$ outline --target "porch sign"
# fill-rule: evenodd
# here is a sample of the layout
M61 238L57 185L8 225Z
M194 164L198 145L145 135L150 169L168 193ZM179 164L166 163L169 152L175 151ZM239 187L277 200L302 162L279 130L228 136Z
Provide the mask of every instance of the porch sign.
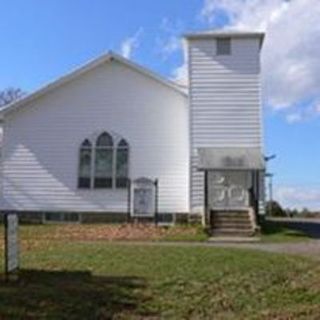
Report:
M18 215L16 214L10 213L5 215L5 272L7 277L12 273L16 272L19 267L19 254L18 231Z
M131 186L132 199L131 206L131 216L136 217L155 217L157 210L157 180L153 180L146 178L141 178L134 180Z

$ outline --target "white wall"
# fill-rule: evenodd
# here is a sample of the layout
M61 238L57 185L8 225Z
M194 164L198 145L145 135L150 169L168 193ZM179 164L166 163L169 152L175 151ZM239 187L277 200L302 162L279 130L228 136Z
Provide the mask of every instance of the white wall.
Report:
M187 98L178 92L116 61L112 61L96 68L47 94L30 105L8 114L4 124L3 175L1 209L32 210L106 211L118 212L127 210L127 192L122 190L77 190L78 160L79 145L88 136L105 130L114 132L124 137L130 145L130 179L142 176L159 179L159 196L160 212L187 212L189 208L189 163L188 112Z
M261 109L260 96L260 62L259 52L260 40L256 38L233 38L231 43L232 49L232 55L216 55L216 39L190 39L188 48L189 54L190 100L191 138L191 206L193 212L203 212L204 198L204 173L197 171L197 148L204 147L262 147Z

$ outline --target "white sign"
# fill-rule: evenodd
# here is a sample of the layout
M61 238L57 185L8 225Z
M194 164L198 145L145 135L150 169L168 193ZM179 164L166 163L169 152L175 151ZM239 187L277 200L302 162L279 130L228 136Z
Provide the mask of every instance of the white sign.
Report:
M144 216L148 216L153 215L154 211L154 208L153 193L151 188L139 188L135 189L134 190L134 215Z
M18 218L17 214L8 214L6 217L6 227L5 238L6 236L5 242L6 248L5 246L6 254L6 272L11 272L16 270L19 266L19 255L18 232Z
M136 180L135 180L132 186L132 211L132 216L147 217L153 217L155 214L155 184L152 180L145 178L141 178Z

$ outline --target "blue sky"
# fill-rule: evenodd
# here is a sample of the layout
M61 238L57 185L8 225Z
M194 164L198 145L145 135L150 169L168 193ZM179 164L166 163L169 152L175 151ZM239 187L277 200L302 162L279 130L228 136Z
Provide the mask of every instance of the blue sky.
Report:
M264 117L265 144L267 154L276 153L277 157L271 165L270 169L275 175L275 195L286 206L320 208L320 79L319 54L320 32L312 22L317 21L320 11L320 3L316 0L297 0L290 2L279 0L187 0L164 0L160 1L140 0L131 1L87 0L2 0L1 5L0 34L2 43L0 54L0 89L12 86L19 87L26 91L31 92L65 73L111 49L118 52L167 77L184 76L183 56L181 48L180 35L188 31L229 26L240 28L262 29L267 31L267 37L263 53ZM313 12L303 10L313 1Z

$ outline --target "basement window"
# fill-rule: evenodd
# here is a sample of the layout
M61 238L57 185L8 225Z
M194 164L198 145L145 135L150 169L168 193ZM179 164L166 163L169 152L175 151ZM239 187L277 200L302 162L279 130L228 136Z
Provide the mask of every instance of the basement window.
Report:
M231 55L231 38L218 38L216 41L216 54L219 55Z
M44 222L47 223L79 223L80 221L80 215L79 213L55 212L45 212L44 215Z

